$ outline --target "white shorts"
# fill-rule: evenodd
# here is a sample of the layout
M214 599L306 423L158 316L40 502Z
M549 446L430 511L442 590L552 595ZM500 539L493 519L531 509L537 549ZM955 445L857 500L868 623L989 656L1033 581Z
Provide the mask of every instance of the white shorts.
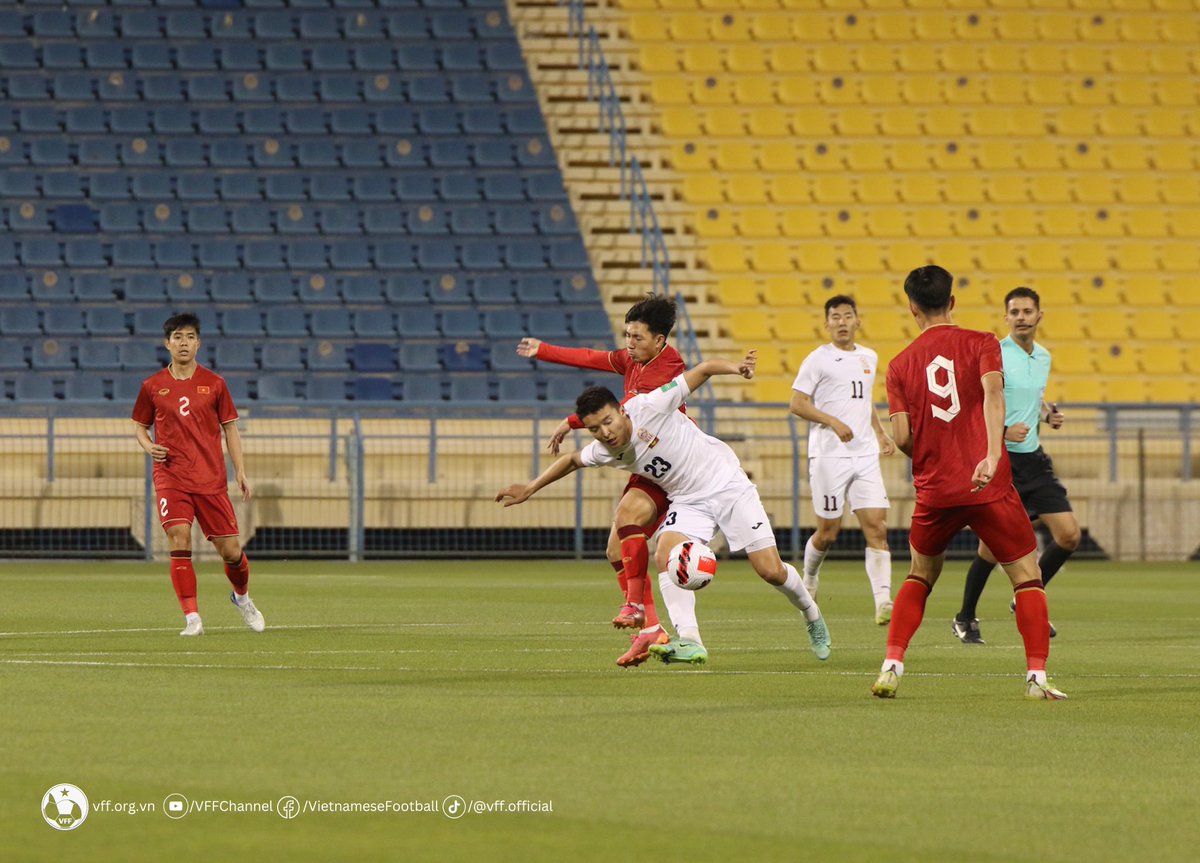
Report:
M879 454L848 457L819 457L810 459L810 481L813 506L817 516L826 519L841 519L848 500L850 512L874 508L889 509L889 501L883 481Z
M711 542L718 529L723 533L731 551L754 552L777 545L775 535L755 486L743 474L707 500L687 502L671 500L668 513L658 533L676 532L706 544Z

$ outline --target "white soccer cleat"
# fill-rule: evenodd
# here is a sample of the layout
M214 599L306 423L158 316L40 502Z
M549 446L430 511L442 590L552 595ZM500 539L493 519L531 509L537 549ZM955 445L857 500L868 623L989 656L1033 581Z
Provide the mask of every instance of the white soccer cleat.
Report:
M186 619L186 624L184 629L179 632L180 636L196 636L203 635L204 631L202 621L198 614L194 616Z
M1025 698L1033 700L1067 700L1067 695L1055 687L1052 681L1047 679L1045 683L1039 683L1034 675L1030 674L1026 681Z
M262 632L265 628L265 621L262 615L257 609L247 593L243 601L239 602L236 594L231 591L230 598L231 602L239 609L247 626L255 632Z

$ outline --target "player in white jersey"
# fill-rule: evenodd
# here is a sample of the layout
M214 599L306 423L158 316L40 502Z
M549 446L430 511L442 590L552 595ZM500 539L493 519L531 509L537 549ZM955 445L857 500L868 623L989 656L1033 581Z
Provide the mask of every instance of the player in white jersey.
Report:
M751 379L756 361L752 351L740 364L722 360L706 360L656 390L632 397L622 405L611 391L601 387L588 388L577 400L576 414L596 440L584 448L560 457L530 483L509 485L495 496L506 507L524 502L537 491L582 467L607 466L650 477L666 491L672 508L657 535L656 559L662 596L678 638L664 642L661 630L641 632L649 651L664 661L701 664L708 659L695 617L695 593L680 588L666 575L667 559L671 548L687 539L708 543L719 528L734 552L744 548L755 571L803 613L813 653L821 660L828 658L831 645L825 622L796 569L780 559L773 530L755 487L744 472L735 453L725 443L704 433L678 409L688 395L715 374L738 374Z
M825 303L825 325L833 341L814 350L803 362L794 383L790 407L792 413L810 421L808 449L811 493L818 527L807 543L804 554L804 582L812 595L817 596L820 566L838 535L847 503L858 519L866 540L865 565L875 604L875 620L880 626L889 623L891 615L891 558L887 540L886 515L889 503L880 468L880 454L893 455L895 446L878 419L872 396L879 361L876 352L854 342L860 323L854 298L838 294Z

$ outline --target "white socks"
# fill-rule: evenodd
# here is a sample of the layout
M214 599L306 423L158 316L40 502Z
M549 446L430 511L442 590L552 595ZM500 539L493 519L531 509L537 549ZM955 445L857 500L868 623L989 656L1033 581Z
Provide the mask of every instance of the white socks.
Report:
M819 569L826 555L826 551L820 551L814 545L812 536L810 536L805 546L803 563L804 577L804 585L810 593L815 592L819 581Z
M200 616L197 611L190 613L185 613L185 623L190 623L193 621L200 621Z
M883 603L891 601L891 556L889 551L869 548L865 549L865 566L877 610Z
M1045 670L1031 670L1026 673L1026 681L1033 679L1039 686L1047 686L1047 674Z
M889 670L894 670L898 677L903 675L904 671L904 665L903 661L885 659L881 668L881 672L885 672Z
M787 572L787 578L783 585L774 585L775 589L785 595L792 604L803 612L806 621L813 622L820 618L820 611L794 566L785 562L785 568Z
M696 599L695 592L679 587L671 578L667 572L659 572L658 577L661 598L666 606L668 615L679 639L702 643L700 636L695 610Z

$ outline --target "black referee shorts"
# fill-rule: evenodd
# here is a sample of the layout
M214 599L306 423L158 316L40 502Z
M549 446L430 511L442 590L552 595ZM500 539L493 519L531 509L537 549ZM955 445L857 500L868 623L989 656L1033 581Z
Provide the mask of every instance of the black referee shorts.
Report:
M1014 484L1031 521L1041 515L1073 511L1065 488L1055 475L1051 459L1040 446L1035 452L1027 453L1009 452Z

